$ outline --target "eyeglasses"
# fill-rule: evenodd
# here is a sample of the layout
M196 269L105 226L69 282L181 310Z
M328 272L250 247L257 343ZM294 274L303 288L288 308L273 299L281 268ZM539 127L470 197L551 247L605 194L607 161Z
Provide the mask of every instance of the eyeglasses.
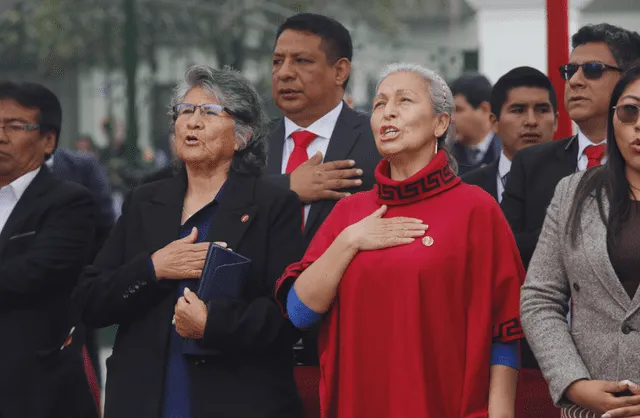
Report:
M581 67L585 78L593 80L601 78L606 70L622 72L620 68L612 66L599 62L588 62L581 64L576 64L572 63L564 65L559 68L561 75L568 82L575 74Z
M0 125L0 129L9 137L14 136L23 132L32 131L40 128L42 126L39 124L31 124L13 123L4 125Z
M200 114L205 117L212 116L221 117L224 111L231 116L235 116L235 113L229 109L218 104L209 104L195 105L186 103L182 103L174 106L173 111L176 118L194 114L194 113L198 107L200 110Z
M640 106L633 104L623 104L625 105L614 106L613 109L615 109L616 115L619 120L622 124L636 124L639 118L640 114Z

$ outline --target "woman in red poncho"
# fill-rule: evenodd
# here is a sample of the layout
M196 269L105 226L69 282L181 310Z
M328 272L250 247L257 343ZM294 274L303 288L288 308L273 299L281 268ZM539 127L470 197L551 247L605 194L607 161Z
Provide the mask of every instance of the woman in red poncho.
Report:
M525 273L512 235L496 201L478 187L462 184L452 170L443 146L448 134L453 101L450 89L436 73L413 64L394 64L384 73L374 100L371 124L378 149L384 158L375 171L377 185L372 191L359 193L339 202L317 233L302 261L287 268L276 289L277 299L295 326L305 329L322 320L319 342L321 375L320 396L323 418L394 418L513 417L518 365L518 340L523 337L519 319L519 290Z

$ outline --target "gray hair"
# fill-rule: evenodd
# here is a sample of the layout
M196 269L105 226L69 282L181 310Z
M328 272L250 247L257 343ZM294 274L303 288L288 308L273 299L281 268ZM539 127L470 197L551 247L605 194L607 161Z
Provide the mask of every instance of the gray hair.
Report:
M175 136L175 123L177 116L173 110L175 106L183 102L185 97L191 89L199 87L215 97L219 104L231 111L234 122L234 133L237 149L232 162L232 170L248 173L259 173L266 167L268 121L262 102L258 93L251 83L239 72L226 66L222 69L217 69L204 65L193 65L188 68L182 81L176 86L171 102L171 108L169 113L171 117L170 130Z
M388 77L393 74L403 72L410 72L418 75L426 81L428 85L428 90L434 113L437 115L446 114L451 117L454 109L454 99L451 90L446 82L434 71L415 63L394 63L387 66L382 72L376 87L376 91L382 82ZM453 131L451 123L444 134L437 139L438 149L443 149L447 154L452 170L457 173L457 164L452 156L448 151L445 146L450 140L453 135Z

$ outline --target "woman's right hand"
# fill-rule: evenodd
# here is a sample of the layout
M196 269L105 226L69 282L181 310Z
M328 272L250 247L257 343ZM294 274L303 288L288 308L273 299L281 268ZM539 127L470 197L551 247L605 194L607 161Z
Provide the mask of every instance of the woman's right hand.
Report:
M382 207L360 221L350 226L344 230L345 236L350 245L360 251L374 250L388 248L412 243L415 239L424 235L428 227L422 220L414 218L402 217L387 218L383 219L382 216L387 212L387 206L383 205Z
M172 242L154 253L151 257L154 267L157 279L194 279L200 277L203 269L210 242L196 243L198 235L198 230L194 227L189 235L181 239ZM215 243L219 245L226 247L225 243Z
M639 404L640 400L640 396L615 396L615 394L623 392L629 389L630 382L626 381L579 380L571 384L566 391L566 396L571 402L598 414L602 414L606 412L627 406Z

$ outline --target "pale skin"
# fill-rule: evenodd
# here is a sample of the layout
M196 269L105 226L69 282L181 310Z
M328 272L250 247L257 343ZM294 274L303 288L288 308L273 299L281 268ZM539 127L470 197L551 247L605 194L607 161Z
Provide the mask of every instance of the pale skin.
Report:
M378 150L390 162L392 179L401 180L408 178L427 165L436 154L436 138L443 135L449 126L450 115L435 115L429 95L429 84L418 75L408 72L390 74L381 84L376 95L371 123ZM347 268L358 252L375 250L410 244L423 236L429 227L421 219L403 217L383 218L388 207L382 206L370 215L343 230L325 252L299 276L294 285L298 297L307 307L319 313L327 312L335 300L340 282ZM492 366L488 409L492 418L513 418L518 372L514 369L502 366ZM388 133L387 126L393 126L395 133Z
M329 59L320 35L292 30L285 30L277 39L272 58L272 94L275 102L286 117L301 127L306 128L336 107L344 96L344 85L350 73L351 63L347 58L341 58L334 61ZM362 181L356 177L362 176L363 171L355 167L356 162L352 160L341 160L322 163L323 157L321 153L317 153L290 174L290 188L297 193L302 203L309 203L320 200L338 200L350 194L340 190L361 186Z
M237 146L234 135L234 120L225 112L219 115L202 115L198 109L193 113L178 117L175 124L175 140L176 152L180 159L185 162L188 180L188 185L183 204L182 223L213 200L226 180L233 156ZM198 231L194 227L189 235L173 242L154 253L151 257L158 280L176 280L200 278L210 243L197 243ZM174 320L177 332L183 337L198 339L203 338L208 311L203 301L198 298L196 294L186 289L184 295L176 302ZM199 87L190 89L183 101L194 105L211 104L219 104L215 97ZM222 241L213 243L226 248L227 244Z

